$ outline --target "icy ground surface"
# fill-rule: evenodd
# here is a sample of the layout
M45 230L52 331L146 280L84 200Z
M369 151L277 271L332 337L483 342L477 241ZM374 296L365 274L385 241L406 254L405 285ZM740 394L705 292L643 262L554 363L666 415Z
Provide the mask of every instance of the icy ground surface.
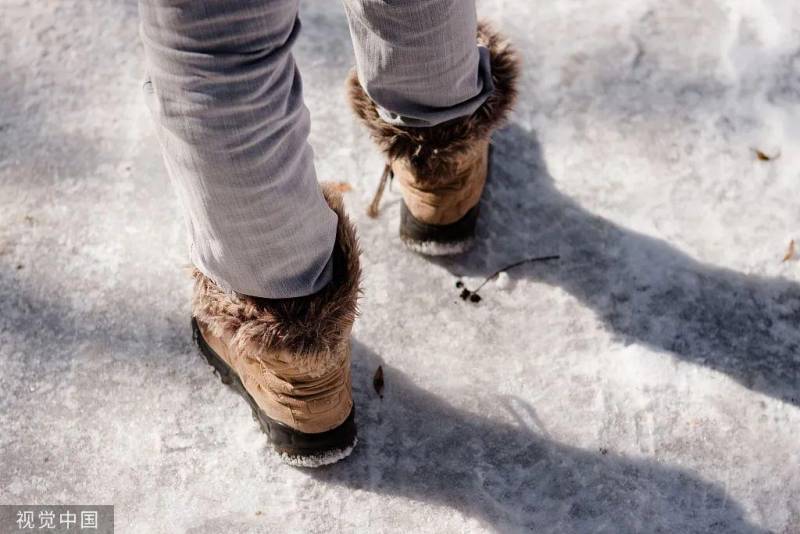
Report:
M710 0L482 1L479 9L511 35L526 57L520 103L511 124L496 135L493 174L483 205L479 245L463 259L432 262L404 251L396 234L398 194L389 194L377 222L364 215L383 161L346 108L342 81L353 59L339 2L303 2L304 30L295 52L304 74L320 178L347 181L354 187L345 198L361 232L366 289L354 334L354 383L361 442L349 461L314 473L283 466L269 450L244 401L224 388L191 346L183 223L164 171L140 91L143 69L135 1L2 0L0 15L0 503L114 503L119 532L635 532L800 533L800 260L781 261L791 239L800 239L800 4L792 0L714 1ZM526 265L485 286L480 304L462 302L454 285L459 276L472 288L492 271L525 256L561 254L560 262ZM382 401L372 389L372 375L380 363L386 384ZM780 158L760 162L753 148Z

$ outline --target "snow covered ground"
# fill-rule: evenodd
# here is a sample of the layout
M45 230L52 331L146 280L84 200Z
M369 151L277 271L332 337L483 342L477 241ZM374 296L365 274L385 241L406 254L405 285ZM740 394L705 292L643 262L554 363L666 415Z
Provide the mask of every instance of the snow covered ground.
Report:
M377 222L364 215L383 161L346 108L342 81L353 59L340 3L305 0L301 8L305 26L295 52L304 76L320 178L347 181L354 189L345 196L363 239L366 291L354 336L354 384L361 443L349 461L313 473L284 466L270 453L244 402L223 387L190 345L184 229L141 97L142 59L133 0L1 0L0 16L0 503L114 503L118 532L635 532L800 533L800 259L782 260L792 238L800 242L800 6L794 0L558 0L483 0L478 8L511 36L526 56L521 98L511 124L496 135L493 174L483 206L479 246L463 259L433 262L403 251L396 233L399 195L389 194ZM457 279L473 288L492 271L526 256L560 254L560 261L522 266L484 288L478 305L458 299ZM372 375L380 363L387 383L383 400L372 389ZM754 150L779 158L761 161Z

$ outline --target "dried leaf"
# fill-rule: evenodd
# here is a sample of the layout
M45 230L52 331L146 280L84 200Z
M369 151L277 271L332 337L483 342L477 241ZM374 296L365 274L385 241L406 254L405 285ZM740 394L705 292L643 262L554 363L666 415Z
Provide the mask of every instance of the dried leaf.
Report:
M758 149L753 149L755 153L758 160L763 161L771 161L776 159L780 157L780 151L778 151L775 155L771 156L768 155L762 151Z
M381 365L379 365L374 375L373 380L373 386L376 392L380 398L383 398L383 391L384 385L383 370Z
M333 182L332 186L334 190L340 193L344 193L348 192L352 190L352 185L346 182Z
M791 239L788 248L781 262L785 262L790 260L794 258L794 257L796 253L795 239Z

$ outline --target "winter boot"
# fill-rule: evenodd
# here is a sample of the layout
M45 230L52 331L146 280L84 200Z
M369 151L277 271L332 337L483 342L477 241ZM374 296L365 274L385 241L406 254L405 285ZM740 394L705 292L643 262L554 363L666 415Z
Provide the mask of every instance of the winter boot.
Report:
M494 90L485 102L472 115L427 128L394 126L381 119L374 103L359 83L356 73L352 72L348 80L350 100L356 114L366 126L388 160L377 192L368 212L371 217L377 216L380 198L387 181L396 178L400 185L402 196L400 238L411 250L428 255L456 254L468 250L474 241L479 202L490 168L490 135L505 120L515 100L519 61L516 53L507 41L487 24L479 23L477 42L489 49Z
M316 467L335 462L349 455L357 441L351 386L350 363L351 356L350 333L356 314L360 280L359 251L354 228L345 214L341 197L331 189L323 187L326 200L338 216L338 226L333 258L333 279L325 288L310 296L287 299L264 299L226 292L199 271L194 270L193 322L194 338L205 358L218 372L222 380L245 398L269 440L285 462L295 466Z

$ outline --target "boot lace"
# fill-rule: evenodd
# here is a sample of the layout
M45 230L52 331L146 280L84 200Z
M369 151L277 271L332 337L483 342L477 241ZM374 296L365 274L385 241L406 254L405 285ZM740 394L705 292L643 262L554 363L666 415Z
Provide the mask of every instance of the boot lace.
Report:
M384 192L387 182L393 181L394 175L392 168L391 162L387 162L385 166L379 182L379 185L367 210L367 215L372 218L377 218L379 214L379 210L380 202Z

